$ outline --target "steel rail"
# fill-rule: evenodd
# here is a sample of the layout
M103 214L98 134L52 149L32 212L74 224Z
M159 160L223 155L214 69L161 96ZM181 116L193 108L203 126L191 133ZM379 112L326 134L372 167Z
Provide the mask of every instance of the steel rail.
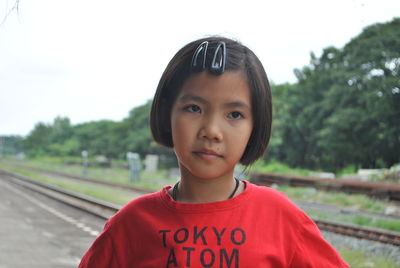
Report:
M330 191L344 192L354 194L364 194L375 198L386 199L397 202L400 201L400 186L381 183L367 182L362 182L353 180L341 179L340 180L328 179L300 176L275 174L271 173L251 173L250 180L254 184L271 186L272 184L287 185L296 187L300 186L305 187L312 187L323 190ZM145 194L153 192L146 189L130 185L115 183L97 179L79 176L61 172L26 166L18 164L14 165L21 168L48 174L61 176L69 178L118 188L131 190Z
M400 233L396 232L386 231L379 229L372 228L363 226L363 227L358 226L345 223L346 224L318 219L313 218L313 221L316 223L320 230L341 234L347 236L374 241L386 244L391 244L396 246L400 246Z
M364 194L375 198L386 199L394 201L400 201L400 185L396 185L383 183L358 181L346 179L327 179L311 177L289 175L285 175L269 173L251 173L251 182L261 185L267 185L269 186L273 184L294 186L295 187L301 186L304 187L312 187L323 190L330 191L343 192L355 194Z
M25 169L38 172L45 174L58 176L72 179L82 181L93 183L101 185L109 186L125 190L130 190L138 192L145 194L153 192L152 191L134 186L119 183L115 183L99 179L84 177L79 176L61 172L55 171L39 168L18 164L14 164L14 166ZM347 214L354 212L349 209L341 207L332 206L332 205L323 204L322 205L331 211L333 207L338 213ZM394 218L399 218L399 216L391 215L386 215L382 213L376 213L361 211L362 214L370 214L369 216L377 217ZM295 202L301 207L317 207L322 204L309 203L301 203Z
M2 170L0 170L0 175L5 175L9 180L32 190L40 193L90 213L106 219L115 214L121 207L117 205L110 203L57 187L39 182L18 174ZM320 230L326 231L352 237L374 241L386 244L391 244L396 246L400 246L400 233L367 227L362 227L346 223L347 224L336 222L313 218L313 220L317 225Z
M144 194L155 192L135 186L118 183L115 183L107 181L100 179L89 178L57 171L53 171L40 168L32 167L27 166L19 164L12 164L15 166L24 169L34 171L51 175L54 175L68 178L76 180L88 182L118 188L125 190L130 190Z
M44 195L56 200L87 212L100 217L104 219L107 219L116 213L121 207L121 206L101 200L96 199L79 193L74 192L55 186L43 183L15 173L3 170L0 170L0 174L3 178L7 178L9 181Z

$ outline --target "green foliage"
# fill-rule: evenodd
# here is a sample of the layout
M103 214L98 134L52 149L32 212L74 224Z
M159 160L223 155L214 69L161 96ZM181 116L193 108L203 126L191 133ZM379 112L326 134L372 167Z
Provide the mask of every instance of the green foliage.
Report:
M113 136L120 134L114 130L118 128L118 123L108 120L100 120L102 121L92 122L86 123L75 126L74 129L75 137L79 140L80 144L79 148L79 152L75 152L80 154L80 151L84 150L88 151L90 155L104 155L108 157L116 157L114 147L119 147L117 143L112 141L119 139Z
M114 162L111 168L106 168L95 166L88 166L87 173L83 176L94 179L127 185L132 185L141 188L155 191L159 190L166 185L172 185L176 183L176 178L169 177L167 170L160 169L156 172L146 173L143 169L140 175L141 179L140 181L130 181L129 176L129 170ZM81 164L66 164L66 161L72 161L75 163L79 162L79 158L64 157L60 158L54 157L39 157L41 158L27 159L23 161L5 160L0 161L0 169L4 169L26 175L39 175L43 176L46 175L39 172L24 169L27 167L38 168L42 170L54 171L77 176L82 176L83 169ZM44 176L50 180L52 176L50 175ZM79 188L76 188L76 191L80 192ZM47 182L53 184L52 180Z
M251 172L268 173L285 174L295 175L299 175L306 176L313 172L312 171L304 169L298 168L293 168L289 166L286 164L282 163L272 160L267 163L262 159L261 159L252 164L252 165L250 169Z
M23 151L23 137L15 135L12 135L8 136L0 136L0 157L4 155L13 155Z
M273 90L275 118L278 122L273 126L277 136L273 136L269 155L292 166L297 166L337 171L350 164L366 168L388 167L400 161L400 156L397 151L400 146L400 87L398 78L400 74L400 17L388 23L372 25L368 27L358 36L354 38L342 49L327 47L319 58L312 54L310 64L302 69L294 71L298 79L298 84L274 86Z
M400 266L400 265L396 264L395 261L384 257L374 257L374 256L370 254L364 253L361 251L351 250L346 248L342 248L338 250L343 259L348 263L350 267L355 268L376 267L395 268L399 268Z
M6 169L6 170L27 176L32 179L48 184L52 185L75 192L79 193L96 198L97 199L102 200L116 204L123 205L134 198L138 197L138 194L133 192L128 192L126 191L99 185L95 185L92 183L87 183L75 181L69 179L57 178L56 179L52 176L44 175L34 171L30 171L19 168L11 167L7 167L4 163L1 167Z
M354 164L350 164L346 166L337 172L336 173L336 177L339 178L346 174L353 174L357 173L357 168Z
M24 149L25 147L27 153L31 156L36 155L42 155L48 153L50 144L51 144L52 138L51 138L53 130L51 126L41 122L40 122L36 124L34 128L27 137L24 141Z
M318 219L331 220L340 222L344 223L348 223L356 225L382 229L384 230L391 231L399 232L400 228L400 221L396 219L390 220L392 219L379 219L375 217L371 216L370 217L366 216L358 216L353 214L349 214L345 215L345 214L336 215L319 210L309 209L306 208L305 211L310 218Z
M369 217L356 216L353 220L353 223L363 226L370 226L379 228L393 231L398 232L400 232L400 224L399 220L393 219L394 220L389 220L377 219Z
M314 188L308 187L294 187L282 185L277 187L277 191L278 190L285 193L290 198L295 200L311 202L324 203L338 206L351 207L356 207L362 210L374 212L379 212L384 213L386 207L394 205L393 204L379 200L373 199L365 195L359 194L349 194L337 192L329 192L318 190Z
M143 105L134 108L130 111L129 116L120 122L116 122L108 120L103 120L84 123L72 126L68 118L57 117L52 124L38 123L30 133L24 140L24 147L29 156L42 157L46 155L51 156L65 157L70 156L80 157L82 150L88 151L90 157L97 155L103 155L110 159L125 159L127 151L139 153L142 157L150 153L155 153L163 155L161 163L165 167L176 166L172 150L163 147L153 142L148 123L151 104L150 101Z
M298 168L339 172L349 165L365 168L388 167L400 162L398 151L400 147L400 82L400 17L387 23L370 25L361 34L355 37L342 48L326 47L319 58L311 52L309 65L294 71L299 81L294 84L272 85L274 119L269 151L265 159L274 159L291 167ZM132 109L129 113L128 117L119 122L104 120L72 126L68 118L55 118L52 124L38 123L23 142L23 146L29 156L79 156L82 150L87 150L90 156L101 154L113 159L125 159L127 151L139 153L143 157L149 153L162 155L161 166L166 167L175 166L176 162L173 150L161 147L152 140L148 123L151 101L143 105ZM273 161L266 170L271 170L275 165Z

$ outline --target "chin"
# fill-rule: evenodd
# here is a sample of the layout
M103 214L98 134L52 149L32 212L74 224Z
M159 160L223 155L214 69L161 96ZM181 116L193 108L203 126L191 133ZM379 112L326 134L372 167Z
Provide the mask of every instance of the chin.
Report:
M215 170L216 169L211 167L209 168L204 168L195 167L197 168L187 169L186 167L186 171L193 176L203 179L214 179L219 178L231 172L230 170L219 170L219 172Z
M219 178L225 176L229 174L233 174L233 171L235 166L234 161L220 161L222 160L206 162L208 161L203 161L196 159L189 159L189 161L179 161L179 165L181 172L181 176L189 175L187 176L192 176L203 179L214 179Z

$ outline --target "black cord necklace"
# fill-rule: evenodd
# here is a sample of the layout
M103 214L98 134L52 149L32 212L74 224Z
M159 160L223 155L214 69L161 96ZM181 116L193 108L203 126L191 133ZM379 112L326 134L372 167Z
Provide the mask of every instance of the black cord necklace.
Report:
M172 192L172 196L173 200L177 201L177 196L178 192L179 180L174 186ZM236 183L235 187L233 191L229 197L226 199L231 199L235 194L239 186L239 181L236 177L235 179Z

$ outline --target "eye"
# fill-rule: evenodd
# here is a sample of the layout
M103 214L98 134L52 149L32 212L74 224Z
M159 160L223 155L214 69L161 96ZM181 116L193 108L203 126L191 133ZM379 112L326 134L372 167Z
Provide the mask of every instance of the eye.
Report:
M228 114L228 118L238 120L238 119L242 119L243 117L243 115L239 112L236 111L232 112Z
M200 107L197 105L192 105L194 104L190 105L189 105L184 108L186 111L194 113L200 113L201 111Z

